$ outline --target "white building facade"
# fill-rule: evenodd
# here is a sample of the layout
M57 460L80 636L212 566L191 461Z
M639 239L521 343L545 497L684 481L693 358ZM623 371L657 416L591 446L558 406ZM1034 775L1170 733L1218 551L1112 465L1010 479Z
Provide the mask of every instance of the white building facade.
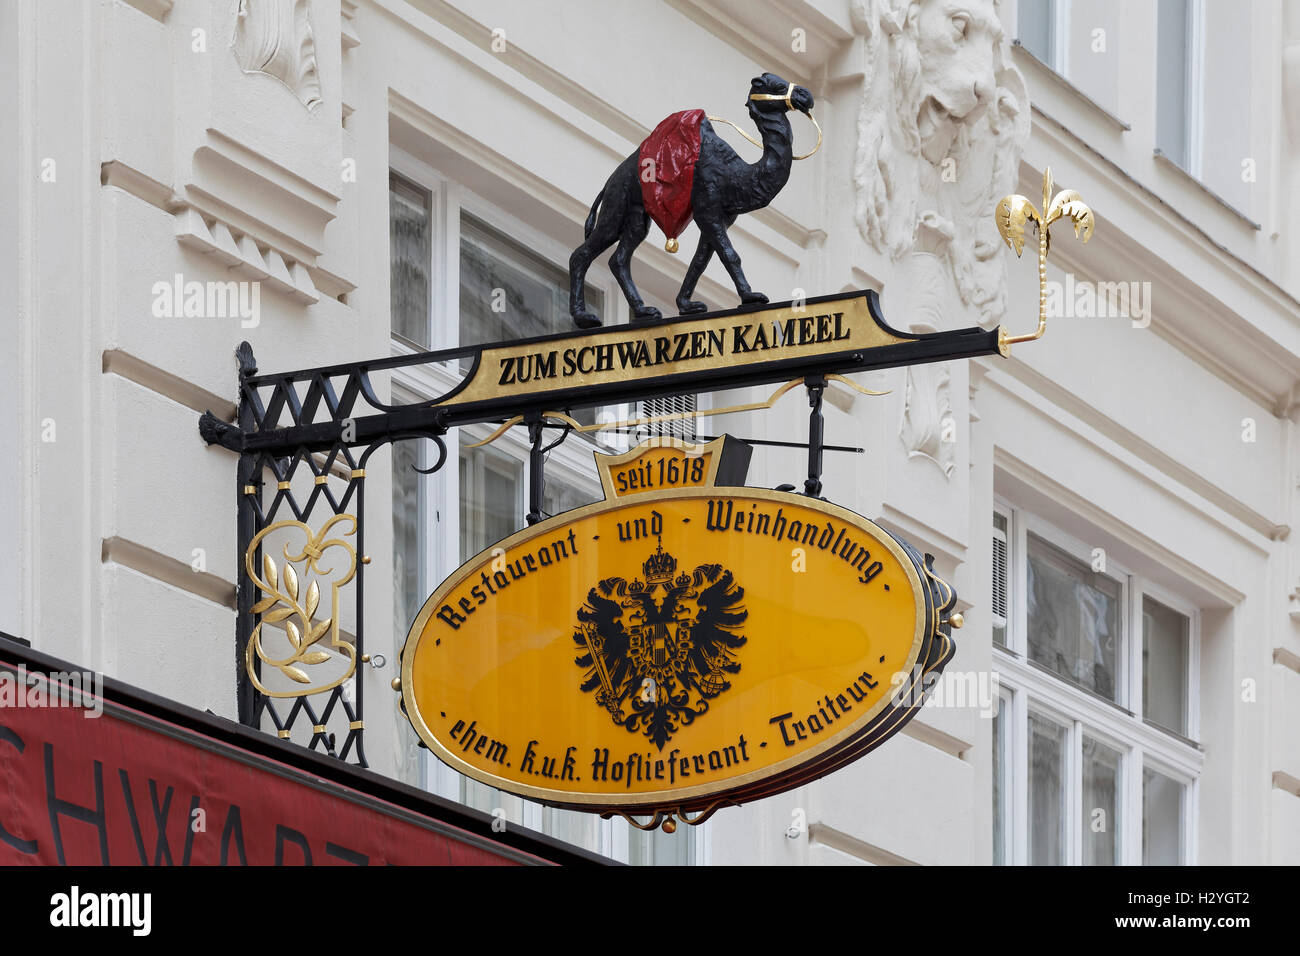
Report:
M0 5L0 68L16 95L5 98L0 283L11 347L0 356L0 428L19 465L3 492L0 531L13 560L0 578L0 627L57 656L222 716L236 718L236 454L199 438L198 414L236 417L236 347L246 339L266 373L568 330L567 262L600 185L666 114L695 106L742 123L750 78L769 70L812 91L825 141L770 205L730 229L751 284L774 300L878 288L890 323L914 331L1035 324L1037 271L1001 245L992 211L1008 192L1039 202L1044 172L1082 196L1097 218L1087 245L1057 224L1048 267L1048 334L1001 356L858 376L883 396L827 394L826 441L854 451L828 452L824 494L910 540L957 589L966 624L933 705L874 753L818 782L665 834L531 804L461 778L420 750L389 686L415 610L461 561L524 525L529 461L523 428L480 448L489 425L451 432L447 466L430 476L431 443L402 442L367 463L366 595L365 750L371 768L627 862L714 864L1229 864L1300 863L1300 537L1294 535L1300 474L1300 238L1291 207L1300 201L1300 10L1276 0L1237 4L1207 0L631 0L573 3L490 0L5 0ZM626 435L573 436L548 457L545 512L555 514L600 497L591 453L626 446ZM803 441L808 408L796 396L764 412L698 418L675 426L681 434ZM674 257L654 229L632 264L641 293L668 315L696 238L691 226ZM386 397L406 403L444 391L458 372L447 364L376 375ZM798 448L756 445L749 484L801 483L806 459ZM764 399L756 388L600 411L615 418ZM588 301L609 324L628 321L627 305L601 260L588 275ZM696 295L717 310L737 303L730 280L715 261ZM816 134L796 115L796 150L811 149ZM759 152L721 125L718 131L752 161Z

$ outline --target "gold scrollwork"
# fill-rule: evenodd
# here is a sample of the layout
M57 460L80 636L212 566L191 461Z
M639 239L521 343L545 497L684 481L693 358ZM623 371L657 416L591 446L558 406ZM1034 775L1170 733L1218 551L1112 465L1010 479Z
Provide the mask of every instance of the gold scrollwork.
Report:
M584 425L561 411L547 411L542 413L542 418L566 423L576 433L610 430L691 419L712 417L748 411L770 410L778 399L794 388L804 383L804 378L798 378L781 385L767 400L716 408L703 409L609 422L600 422ZM889 390L877 391L866 388L838 373L824 375L828 382L838 383L863 395L878 396L889 394ZM506 421L487 437L464 447L475 448L492 443L512 427L523 422L523 415L516 415Z
M245 649L245 667L254 687L264 696L281 698L305 696L332 689L350 678L356 669L356 650L353 644L340 636L339 613L339 591L356 575L357 557L355 549L341 537L326 538L333 527L343 521L351 524L342 537L352 536L356 531L356 518L349 514L333 515L316 533L304 522L293 520L279 522L262 529L251 541L245 555L245 570L248 577L265 596L250 609L263 617L254 628ZM295 564L302 564L303 578L311 571L324 577L336 574L333 567L322 569L319 562L330 548L340 549L347 555L348 564L341 576L331 581L330 617L320 622L314 622L320 599L319 582L314 579L303 589ZM259 577L254 566L258 547L269 534L284 529L299 529L306 535L307 543L297 554L290 554L290 544L283 545L284 565L280 569L269 553L263 556L263 576ZM305 668L326 664L332 656L317 645L328 635L326 646L347 658L345 673L328 683L316 684ZM263 645L263 625L284 623L286 636L292 651L287 657L277 658L270 655ZM302 686L291 690L271 690L260 682L254 657Z
M663 807L655 808L649 821L644 824L624 810L620 809L605 812L600 815L605 818L617 815L634 828L643 831L650 831L661 829L668 833L673 833L676 829L675 818L689 825L694 826L704 823L719 809L738 805L729 800L718 800L692 817L683 808Z

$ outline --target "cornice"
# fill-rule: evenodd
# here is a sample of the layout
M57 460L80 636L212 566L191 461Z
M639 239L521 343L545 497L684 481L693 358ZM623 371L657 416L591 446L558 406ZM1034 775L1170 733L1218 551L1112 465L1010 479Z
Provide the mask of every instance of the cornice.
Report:
M1255 267L1233 252L1058 121L1034 106L1034 138L1048 155L1066 155L1096 181L1104 181L1108 193L1087 196L1100 224L1091 243L1055 243L1051 260L1056 266L1100 280L1112 279L1117 266L1128 280L1139 274L1160 289L1150 328L1225 381L1279 417L1290 417L1297 409L1295 394L1300 393L1300 301ZM1143 221L1155 223L1168 243L1158 248L1145 246L1133 236L1133 229ZM1227 302L1206 291L1213 271L1241 293ZM1026 161L1021 166L1021 190L1033 196L1043 172ZM1081 186L1073 175L1064 185Z
M640 142L652 131L648 127L531 54L513 41L508 67L498 58L493 58L491 71L483 62L448 44L446 38L435 35L384 0L373 0L383 11L497 80L514 74L553 97L558 103L549 104L542 99L536 99L537 106L547 110L621 158L628 151L616 149L593 123L623 140L628 150ZM408 5L449 29L479 51L492 34L488 26L442 0L410 0ZM805 250L817 243L822 230L804 224L769 206L746 215ZM584 117L593 122L580 124L574 122L574 117ZM515 80L510 85L518 90L522 86ZM579 219L584 218L587 210L585 205ZM785 251L777 249L778 255L787 256Z

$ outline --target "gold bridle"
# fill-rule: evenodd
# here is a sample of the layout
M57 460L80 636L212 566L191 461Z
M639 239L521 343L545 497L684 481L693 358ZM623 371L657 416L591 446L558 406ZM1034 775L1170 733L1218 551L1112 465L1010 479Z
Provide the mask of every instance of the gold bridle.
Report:
M788 111L798 110L792 103L792 95L796 85L792 81L784 94L758 93L751 93L748 99L762 101L784 101ZM793 160L800 160L808 158L815 154L821 147L823 138L821 129L810 108L805 114L812 122L817 132L817 143L813 150L803 155L794 155ZM763 147L762 142L753 138L734 122L717 116L709 115L706 118L712 122L719 122L731 126L743 137L755 146Z

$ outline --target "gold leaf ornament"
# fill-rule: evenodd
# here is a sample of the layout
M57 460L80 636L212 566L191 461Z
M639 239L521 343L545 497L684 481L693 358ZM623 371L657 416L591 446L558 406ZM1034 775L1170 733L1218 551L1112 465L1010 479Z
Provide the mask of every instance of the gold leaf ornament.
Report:
M356 534L356 517L346 514L333 516L316 532L303 522L290 520L270 525L253 537L245 556L246 577L266 596L252 604L252 613L262 615L262 620L254 627L244 652L246 670L256 690L269 697L293 697L319 693L340 685L356 672L356 647L338 633L340 590L357 575L357 554L346 538ZM301 551L294 553L287 543L283 550L284 563L282 571L269 554L263 556L261 578L255 572L257 550L268 535L285 529L300 531L307 540ZM290 654L278 658L266 649L264 624L277 624L283 621ZM347 659L343 674L325 683L313 679L308 669L331 662L331 651ZM261 682L258 663L275 669L294 682L305 686L289 690L272 690ZM330 616L321 622L313 621L321 600L321 588L313 573L330 581ZM335 560L328 568L320 565L327 554L338 554L346 558L346 566ZM327 650L312 647L328 635ZM328 536L340 525L341 536Z
M1032 219L1037 226L1039 220L1037 211L1030 200L1020 195L1012 195L1003 198L999 203L995 214L997 226L1002 237L1018 256L1022 254L1025 238L1025 228L1028 221Z

